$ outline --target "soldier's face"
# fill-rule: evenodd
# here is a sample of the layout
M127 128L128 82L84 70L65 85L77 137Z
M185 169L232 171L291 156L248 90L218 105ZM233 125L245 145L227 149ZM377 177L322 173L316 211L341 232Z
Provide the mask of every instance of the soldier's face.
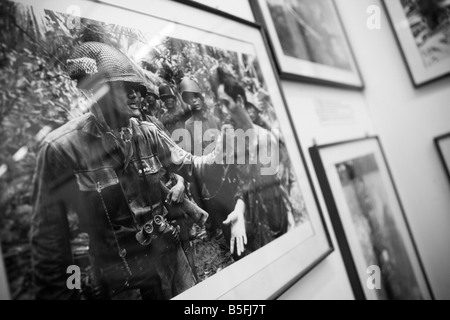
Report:
M192 110L194 111L198 111L202 109L203 105L203 102L199 94L195 93L191 93L189 92L187 93L186 94L186 102L190 105Z
M146 99L146 101L151 108L153 108L156 103L156 99L154 95L150 94L148 94L145 99Z
M234 110L237 106L236 107L236 103L233 98L228 95L225 91L224 85L220 85L218 89L218 97L222 119L224 123L233 124L234 124L234 122L231 115L230 110Z
M238 107L237 104L232 97L228 95L225 91L225 87L222 83L218 88L218 99L221 105L225 106L226 107L230 110L234 110Z
M168 110L173 110L171 109L175 108L175 98L173 97L164 97L166 98L162 98L165 106Z
M157 97L152 94L147 94L146 98L145 99L147 105L149 110L153 112L155 112L159 110L159 105L157 102Z
M141 94L137 87L131 83L123 82L110 82L109 85L110 89L105 98L108 105L105 109L107 110L110 108L117 114L121 117L125 118L126 117L130 118L133 117L140 117L141 98Z

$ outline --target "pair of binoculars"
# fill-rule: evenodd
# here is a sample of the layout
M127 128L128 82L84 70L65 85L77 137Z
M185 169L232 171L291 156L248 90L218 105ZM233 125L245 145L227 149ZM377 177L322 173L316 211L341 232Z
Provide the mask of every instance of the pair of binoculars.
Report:
M155 215L153 219L146 223L144 225L139 232L136 233L136 239L141 245L145 246L149 245L152 241L154 239L161 235L171 232L176 240L178 241L179 237L179 228L180 227L176 228L169 223L165 217L159 215Z

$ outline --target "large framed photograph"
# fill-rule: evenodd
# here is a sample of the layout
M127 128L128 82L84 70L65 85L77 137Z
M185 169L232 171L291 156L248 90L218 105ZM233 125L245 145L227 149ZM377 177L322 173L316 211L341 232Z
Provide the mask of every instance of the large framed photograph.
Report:
M434 139L435 145L437 149L440 158L445 169L445 170L450 182L450 133L449 133L439 136Z
M418 87L441 78L450 74L450 4L446 1L394 0L384 0L385 6L414 85Z
M334 144L311 147L310 152L338 241L350 281L357 299L403 300L414 300L431 299L433 296L405 216L378 137L369 137L362 139L342 142Z
M301 80L338 86L363 89L364 84L344 28L340 18L338 10L333 0L310 1L306 0L250 0L257 19L265 26L276 60L282 78L293 80Z
M0 148L1 237L4 260L12 299L112 298L116 299L273 299L313 268L333 250L301 150L261 28L175 1L154 0L148 5L139 0L119 1L52 0L44 1L1 1L0 42L2 46L0 89L3 143ZM229 156L228 134L236 135L246 128L243 154L251 156L241 163L234 153L223 162L221 136Z

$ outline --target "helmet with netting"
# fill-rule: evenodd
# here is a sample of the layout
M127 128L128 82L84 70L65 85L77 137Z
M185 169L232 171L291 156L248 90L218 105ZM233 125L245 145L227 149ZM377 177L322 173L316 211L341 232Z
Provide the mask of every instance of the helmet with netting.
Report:
M135 66L127 56L116 48L106 44L98 42L85 42L75 49L72 55L67 61L66 69L71 79L77 80L78 86L86 83L88 87L98 83L116 82L121 81L135 84L144 97L146 93L146 89L144 79L140 76Z

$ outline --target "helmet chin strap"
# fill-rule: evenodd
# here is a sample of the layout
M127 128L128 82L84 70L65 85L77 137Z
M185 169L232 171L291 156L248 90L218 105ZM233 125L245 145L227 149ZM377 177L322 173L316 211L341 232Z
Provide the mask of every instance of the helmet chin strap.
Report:
M110 131L110 128L106 121L106 120L100 107L96 101L92 106L91 109L92 114L95 116L98 121L103 127L106 131Z

